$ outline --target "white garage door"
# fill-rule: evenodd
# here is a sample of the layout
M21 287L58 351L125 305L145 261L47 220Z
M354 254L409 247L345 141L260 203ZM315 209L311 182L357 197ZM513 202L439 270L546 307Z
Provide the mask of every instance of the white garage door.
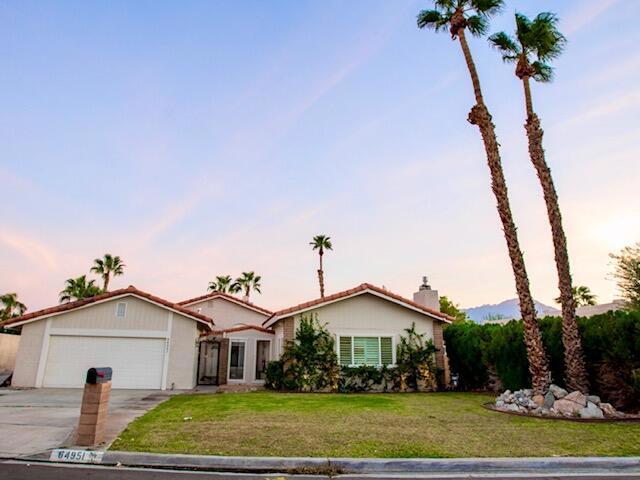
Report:
M112 388L153 389L161 389L165 344L165 339L149 338L102 337L70 336L52 335L50 341L43 381L43 387L84 387L87 369L94 367L111 367L113 371Z

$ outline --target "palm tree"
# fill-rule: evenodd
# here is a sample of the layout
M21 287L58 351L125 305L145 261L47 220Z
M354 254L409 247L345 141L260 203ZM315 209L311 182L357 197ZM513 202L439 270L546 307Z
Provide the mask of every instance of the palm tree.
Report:
M464 33L467 29L472 35L481 36L487 31L489 18L494 14L499 12L503 5L503 0L434 0L434 9L421 11L418 15L417 22L419 28L432 28L436 31L449 30L453 40L459 40L471 79L476 102L469 114L468 121L478 126L483 140L492 182L492 189L497 201L497 208L505 237L516 285L524 328L524 335L533 387L537 393L545 392L550 382L548 364L538 324L533 300L530 290L529 281L512 214L494 126L492 118L484 101L477 71Z
M101 276L103 280L103 291L107 292L111 275L118 276L123 274L123 270L126 265L124 264L119 256L113 256L107 252L102 259L94 259L94 265L89 271L94 272Z
M81 277L67 279L65 283L65 288L60 293L60 303L69 302L73 300L78 300L91 297L104 292L95 284L95 280L91 280L87 281L86 275L79 276Z
M3 321L15 317L22 315L27 309L26 305L20 302L16 293L7 293L0 296L0 303L2 304L2 308L0 311L0 321Z
M325 235L316 235L310 243L313 251L318 250L319 258L319 265L318 274L320 290L320 294L321 298L324 298L324 290L325 292L324 283L323 258L324 250L332 250L332 245L330 237Z
M591 292L590 288L586 286L577 286L572 288L572 294L576 308L583 306L591 306L596 305L596 300L597 296ZM557 303L562 304L562 297L558 297L553 300Z
M558 17L554 14L546 12L538 15L532 20L519 13L515 14L516 27L515 38L503 32L492 35L489 40L501 53L504 61L516 63L515 75L523 82L527 118L525 128L528 139L528 151L542 188L552 235L562 310L562 334L565 356L566 383L570 389L587 392L589 387L582 346L575 314L576 305L572 283L566 237L564 232L557 194L551 173L546 161L542 143L543 133L538 116L534 111L530 86L530 79L542 82L550 82L553 76L553 68L547 63L562 54L567 39L557 30Z
M229 275L222 276L216 276L216 280L209 283L208 291L212 292L231 293L236 293L239 291L239 287L237 283L233 283L232 277Z
M257 275L252 271L249 272L243 272L240 277L235 280L234 284L232 284L230 288L232 292L236 292L243 291L246 298L248 300L250 295L250 291L253 290L261 294L261 286L260 282L261 280L261 276Z

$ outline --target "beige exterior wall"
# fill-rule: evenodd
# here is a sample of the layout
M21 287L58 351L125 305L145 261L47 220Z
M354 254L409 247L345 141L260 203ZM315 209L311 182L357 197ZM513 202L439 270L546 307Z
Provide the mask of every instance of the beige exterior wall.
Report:
M371 294L367 293L319 307L302 315L317 314L319 322L326 325L327 329L336 336L392 336L394 343L393 347L395 359L395 349L406 329L410 327L415 322L417 332L425 334L428 339L434 339L434 320L422 314ZM281 319L274 327L277 336L280 330L287 319ZM301 315L295 315L295 329L297 330Z
M46 323L46 319L44 320L22 325L21 338L16 358L16 364L14 370L12 381L12 386L27 387L34 387L36 378Z
M227 384L242 383L262 383L264 380L257 380L255 375L256 371L256 346L258 340L266 340L270 341L270 356L269 360L275 359L276 354L274 350L275 341L273 334L262 332L255 330L246 330L225 334L225 338L229 338L229 356L231 351L231 346L234 341L240 341L245 343L245 347L244 380L239 380L227 379Z
M167 389L190 389L194 387L196 383L197 365L197 346L196 342L199 336L199 332L197 322L175 313L173 315L171 331L171 339L167 377Z
M168 355L165 351L166 375L166 388L189 389L195 386L197 361L196 341L199 336L201 324L178 313L132 296L128 296L96 304L92 304L84 308L42 319L23 325L12 384L21 387L36 387L38 383L38 371L44 340L51 335L78 335L89 336L94 335L118 337L123 335L146 338L145 333L156 338L171 337ZM125 318L116 317L116 307L117 303L127 303ZM40 371L45 372L43 364ZM47 356L46 350L43 357Z
M0 334L0 372L7 371L11 371L14 369L18 348L20 341L20 335Z
M214 319L216 329L225 329L239 324L256 325L261 326L264 321L269 317L269 315L252 310L221 297L215 297L207 300L205 300L185 307L196 312L198 311L202 314Z

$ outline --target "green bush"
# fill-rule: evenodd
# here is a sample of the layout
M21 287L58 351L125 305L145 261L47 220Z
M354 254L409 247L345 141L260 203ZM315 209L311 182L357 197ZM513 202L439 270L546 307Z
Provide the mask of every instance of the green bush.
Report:
M617 311L578 320L592 392L622 409L632 409L640 406L640 312L629 312ZM448 325L444 332L452 372L460 374L460 388L467 390L489 388L492 376L497 375L499 382L497 388L521 389L530 386L530 381L521 321L512 321L504 325L487 324L481 325L470 322ZM549 362L553 382L564 387L564 348L562 342L562 323L559 317L546 317L539 321L542 336Z

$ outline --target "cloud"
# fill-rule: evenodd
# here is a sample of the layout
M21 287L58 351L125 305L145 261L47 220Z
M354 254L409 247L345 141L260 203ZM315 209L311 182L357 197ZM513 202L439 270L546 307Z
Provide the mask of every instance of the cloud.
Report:
M58 263L56 254L50 247L36 239L21 233L6 231L0 232L0 242L35 265L40 267L44 267L49 270L55 269Z
M599 16L619 2L619 0L593 0L587 4L583 9L575 9L575 14L567 20L564 29L565 34L570 35L575 33L586 26L599 17ZM584 5L584 1L580 1L580 5Z

